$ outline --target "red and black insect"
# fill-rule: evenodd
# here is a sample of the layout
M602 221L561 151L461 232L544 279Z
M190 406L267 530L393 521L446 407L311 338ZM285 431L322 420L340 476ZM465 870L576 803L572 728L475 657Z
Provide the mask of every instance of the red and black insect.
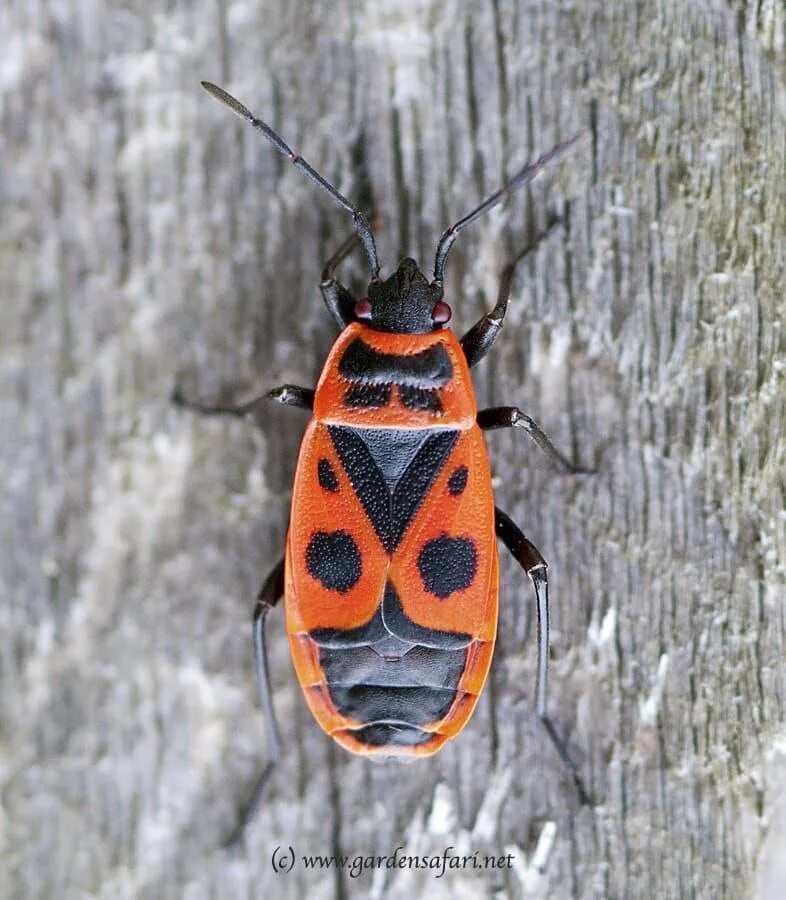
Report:
M268 762L236 838L253 813L280 751L268 678L264 625L267 613L285 596L286 622L295 670L312 713L322 728L346 750L373 757L423 757L435 753L467 724L488 674L496 636L498 607L498 559L496 538L500 538L535 584L539 641L537 711L585 801L586 796L573 766L547 715L548 590L546 561L514 522L495 505L482 430L521 426L562 472L582 472L557 451L537 424L514 406L478 410L469 372L489 351L504 322L515 260L504 274L497 304L459 340L445 325L452 313L442 294L445 261L459 231L525 184L574 141L561 144L523 168L511 180L443 234L437 248L433 280L427 280L413 259L403 259L390 277L381 279L372 229L364 215L237 100L215 85L203 83L204 88L254 127L352 215L356 233L326 265L320 287L325 302L342 331L331 350L315 390L287 384L240 406L216 406L175 398L182 404L204 412L245 416L257 412L268 398L313 413L301 446L294 483L285 557L275 566L260 591L254 615L254 645L263 706L267 719ZM356 300L335 277L335 268L360 238L372 271L367 297Z

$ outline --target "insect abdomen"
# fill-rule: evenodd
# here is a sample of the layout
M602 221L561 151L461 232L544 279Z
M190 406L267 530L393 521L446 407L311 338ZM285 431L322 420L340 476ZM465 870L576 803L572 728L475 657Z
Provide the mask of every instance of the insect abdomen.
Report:
M397 748L423 745L434 738L430 730L447 716L457 699L460 681L465 669L470 635L433 631L407 620L394 585L388 581L380 608L366 625L350 630L319 629L308 635L318 648L319 664L325 675L325 685L338 715L354 722L367 724L357 729L350 729L347 736L372 749L386 748L395 753Z
M369 622L353 629L322 628L290 637L293 655L310 709L325 730L348 750L372 756L421 756L435 753L446 740L459 732L471 714L487 671L494 641L481 641L467 634L423 628L407 618L393 583L387 582L381 604Z

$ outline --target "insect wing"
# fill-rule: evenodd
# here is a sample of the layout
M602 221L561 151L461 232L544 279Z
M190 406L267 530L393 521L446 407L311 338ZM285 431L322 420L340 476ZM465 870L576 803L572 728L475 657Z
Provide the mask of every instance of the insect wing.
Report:
M287 621L290 634L309 632L319 628L350 629L366 623L374 614L383 592L388 564L388 559L341 463L326 426L312 420L303 439L293 488L291 521L288 542L288 557L292 590L287 592Z
M393 558L390 576L397 588L406 617L419 625L444 632L464 633L484 641L494 641L497 615L496 576L497 552L494 531L494 508L487 457L481 434L477 428L461 432L445 464L430 488Z

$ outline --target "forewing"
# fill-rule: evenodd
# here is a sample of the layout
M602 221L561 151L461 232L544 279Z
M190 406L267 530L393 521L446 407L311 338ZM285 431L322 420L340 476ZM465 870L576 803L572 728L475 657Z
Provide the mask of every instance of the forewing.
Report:
M287 592L287 614L288 632L296 634L320 628L347 629L359 626L370 620L381 600L389 561L337 455L326 426L312 420L302 442L292 495L292 512L288 541L288 568L290 581Z
M493 640L496 632L497 596L492 584L497 552L494 525L494 505L487 457L480 430L476 428L461 432L443 467L434 481L393 555L390 577L397 589L405 615L419 625L444 632L465 633L482 640Z

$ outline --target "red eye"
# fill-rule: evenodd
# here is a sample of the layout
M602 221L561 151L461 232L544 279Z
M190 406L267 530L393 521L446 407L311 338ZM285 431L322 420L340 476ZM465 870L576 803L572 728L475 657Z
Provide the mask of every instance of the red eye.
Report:
M356 301L354 311L357 318L363 320L368 320L371 316L371 305L368 298L363 298Z
M434 305L432 312L432 319L437 324L444 324L451 320L452 314L452 308L445 302L441 300Z

